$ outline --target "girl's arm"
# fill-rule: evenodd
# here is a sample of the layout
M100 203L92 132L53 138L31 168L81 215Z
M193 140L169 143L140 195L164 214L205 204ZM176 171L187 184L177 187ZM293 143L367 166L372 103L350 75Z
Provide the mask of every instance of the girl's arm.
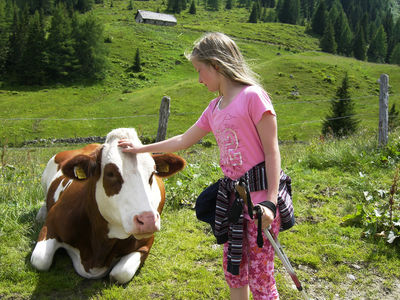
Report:
M261 119L256 126L259 135L262 143L265 156L266 173L268 185L267 198L265 200L273 202L277 207L277 198L279 190L279 186L281 166L281 160L278 142L276 117L268 113L264 113ZM263 214L262 225L263 229L267 228L274 220L274 214L269 208L262 206Z
M151 144L145 145L133 145L130 141L124 140L120 140L117 145L121 147L123 152L137 153L150 152L175 152L179 150L185 149L191 146L196 143L208 133L208 132L202 129L195 125L192 125L185 133L170 138L166 140Z

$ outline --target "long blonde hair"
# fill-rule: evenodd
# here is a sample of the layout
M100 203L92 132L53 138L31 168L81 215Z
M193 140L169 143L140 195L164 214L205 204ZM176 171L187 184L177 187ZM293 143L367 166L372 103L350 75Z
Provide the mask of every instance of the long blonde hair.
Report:
M261 85L257 74L252 71L246 62L235 42L225 34L216 32L206 34L194 43L193 51L189 54L185 54L188 60L197 60L197 61L218 67L216 70L229 79L244 85Z

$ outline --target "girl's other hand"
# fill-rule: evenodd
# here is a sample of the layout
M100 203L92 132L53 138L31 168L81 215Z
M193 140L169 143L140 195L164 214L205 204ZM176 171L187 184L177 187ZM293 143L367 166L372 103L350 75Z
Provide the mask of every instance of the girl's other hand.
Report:
M264 206L260 205L261 208L263 213L262 216L262 230L264 230L270 226L274 220L274 215L272 211L268 208ZM256 218L255 221L256 226L258 226L258 221Z
M122 139L118 141L118 146L122 148L122 152L137 153L141 152L140 151L141 146L137 146L133 145L130 141Z

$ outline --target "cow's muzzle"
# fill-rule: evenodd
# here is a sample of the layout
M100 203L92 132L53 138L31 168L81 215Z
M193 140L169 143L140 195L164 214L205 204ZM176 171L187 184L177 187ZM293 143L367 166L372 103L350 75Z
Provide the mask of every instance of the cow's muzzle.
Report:
M154 232L160 231L160 216L158 212L154 212L148 211L150 212L144 212L138 215L135 215L133 220L134 226L133 235L138 239L147 237L151 236Z

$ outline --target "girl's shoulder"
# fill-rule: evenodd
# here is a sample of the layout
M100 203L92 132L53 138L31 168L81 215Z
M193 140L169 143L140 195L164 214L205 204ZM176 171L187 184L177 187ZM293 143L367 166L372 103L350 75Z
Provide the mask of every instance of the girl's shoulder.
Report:
M268 95L266 91L261 87L256 85L252 85L244 88L244 94L247 96L263 96Z
M268 94L262 87L254 85L245 88L242 94L244 99L247 104L251 105L254 103L262 102L265 103L271 103L271 100Z

